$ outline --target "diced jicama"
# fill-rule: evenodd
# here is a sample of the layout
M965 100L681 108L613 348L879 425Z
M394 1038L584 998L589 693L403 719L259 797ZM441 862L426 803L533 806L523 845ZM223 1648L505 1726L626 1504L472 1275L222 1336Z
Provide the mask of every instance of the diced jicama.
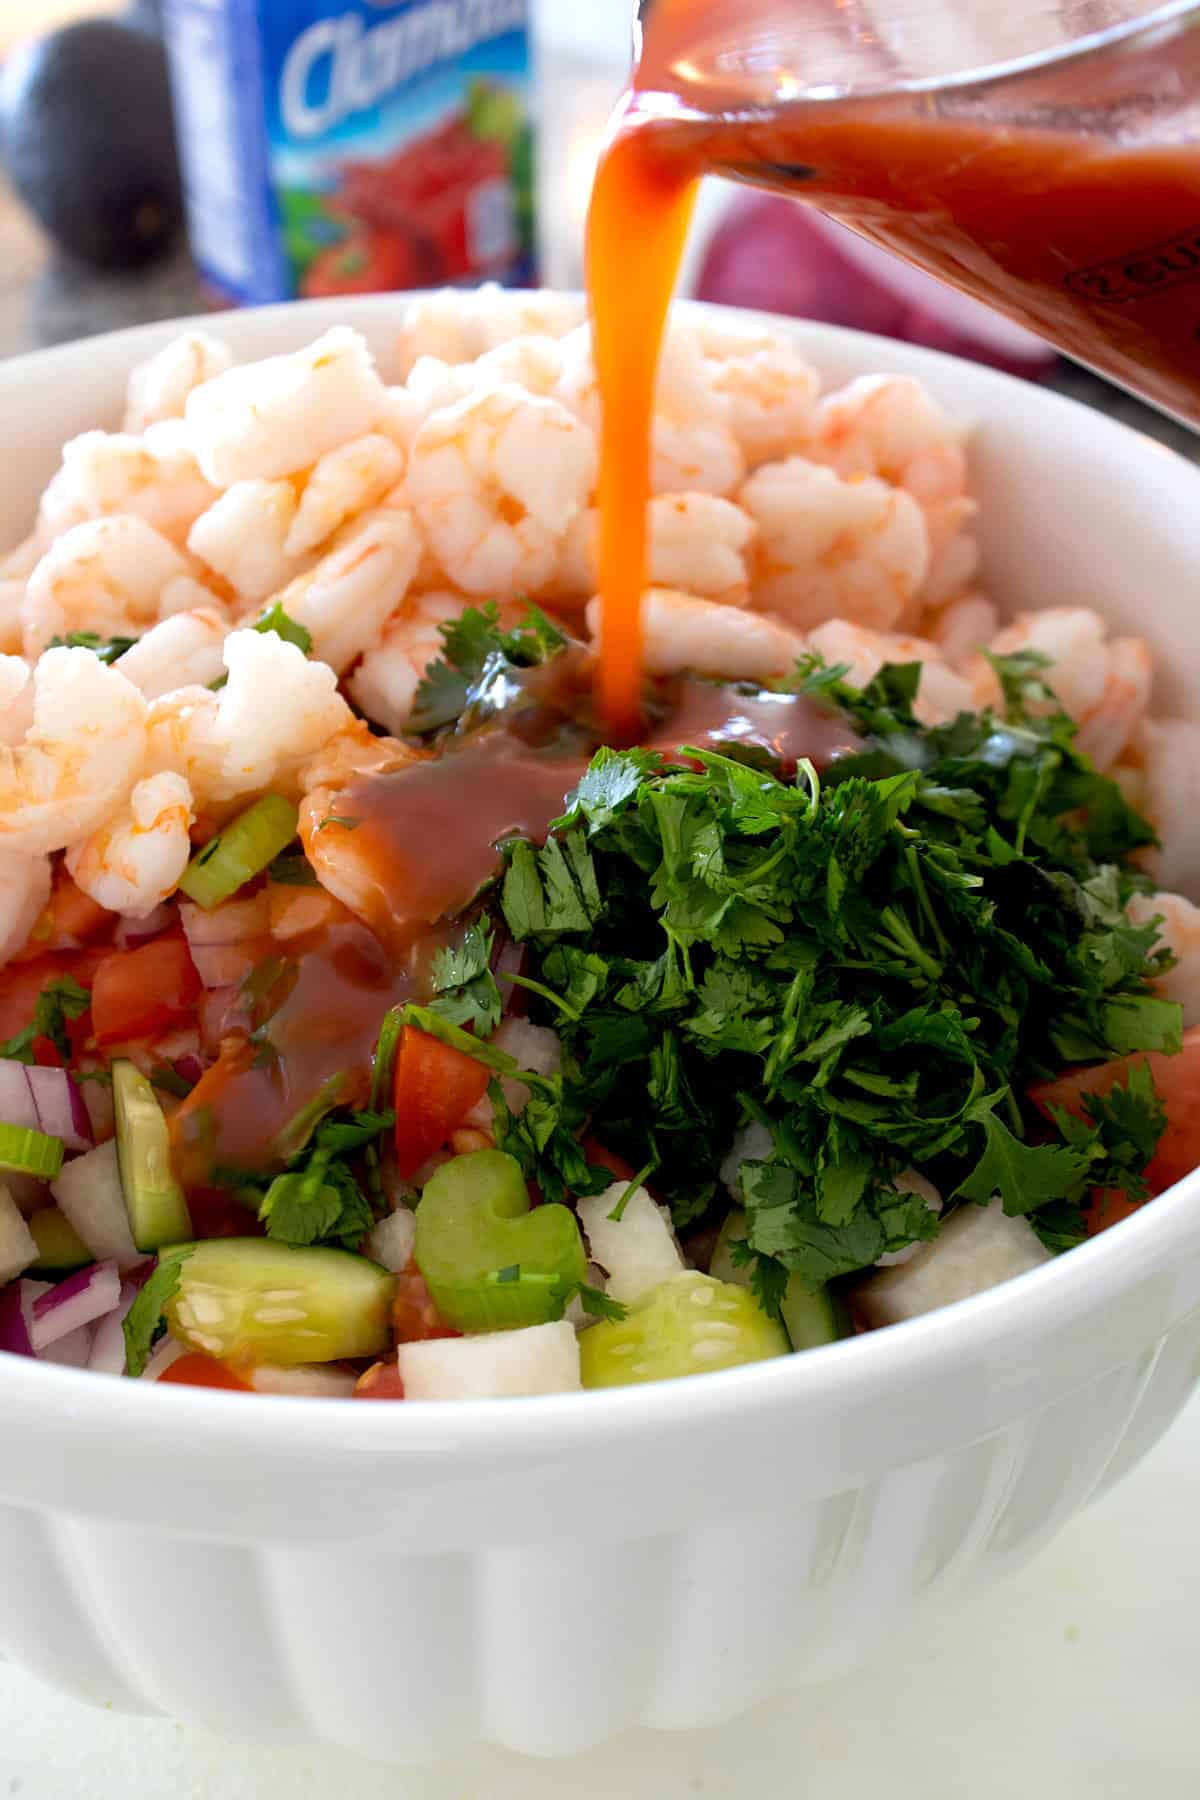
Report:
M398 1370L407 1400L471 1399L578 1391L581 1387L578 1342L572 1325L564 1320L514 1330L401 1344L397 1353Z
M983 1208L968 1203L943 1226L936 1240L920 1249L908 1262L883 1270L864 1281L856 1290L854 1307L863 1323L873 1328L900 1322L984 1291L1053 1259L1026 1219L1007 1216L998 1200Z
M13 1280L38 1260L39 1253L37 1244L24 1218L7 1188L0 1184L0 1284Z
M354 1373L336 1365L298 1365L287 1367L263 1363L248 1375L249 1384L256 1392L294 1397L347 1398L353 1394L357 1380Z
M363 1242L361 1248L363 1254L395 1273L403 1273L412 1259L416 1230L416 1215L406 1207L401 1206L376 1223Z
M580 1200L577 1210L587 1238L591 1257L608 1272L607 1293L625 1305L637 1301L645 1292L684 1269L685 1262L676 1240L667 1208L658 1205L645 1188L638 1187L629 1195L619 1219L611 1218L629 1184L618 1181L600 1194Z
M118 1164L116 1142L110 1141L65 1164L50 1187L61 1211L98 1260L113 1259L123 1271L143 1259L134 1244Z

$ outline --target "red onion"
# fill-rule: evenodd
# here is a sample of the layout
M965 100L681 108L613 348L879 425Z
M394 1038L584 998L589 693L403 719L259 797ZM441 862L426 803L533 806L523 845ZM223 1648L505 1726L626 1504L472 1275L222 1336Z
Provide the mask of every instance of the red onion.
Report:
M198 1055L189 1053L174 1060L173 1066L176 1072L182 1080L193 1086L201 1079L205 1071L205 1066Z
M57 1284L34 1301L30 1339L35 1353L39 1354L52 1344L114 1310L121 1299L121 1284L115 1261L91 1265Z
M504 936L493 951L492 970L500 989L504 1017L524 1017L528 1011L529 991L514 981L506 980L505 976L523 976L527 973L528 949L525 945Z
M75 1230L98 1259L110 1259L123 1270L140 1263L141 1257L133 1242L119 1169L115 1142L110 1141L64 1165L51 1187L56 1202Z
M62 1139L68 1150L86 1150L92 1143L91 1123L82 1094L67 1070L26 1065L9 1059L0 1059L0 1120L22 1128L32 1129Z
M136 948L159 935L172 924L174 916L174 908L164 901L149 914L142 918L121 915L114 936L114 941L118 948L129 949Z
M88 1322L59 1339L39 1353L39 1359L45 1362L80 1368L88 1368L94 1343L96 1327Z
M139 1284L127 1279L121 1286L119 1304L114 1310L103 1317L96 1326L88 1363L89 1369L117 1376L126 1374L126 1351L123 1328L123 1322L139 1290Z
M31 1357L35 1354L31 1339L33 1307L37 1297L49 1290L49 1284L27 1280L17 1280L0 1289L0 1351Z
M711 238L696 287L699 298L841 324L949 351L1023 375L1039 378L1053 369L1056 358L1052 348L993 309L961 293L808 208L777 196L751 196L737 199Z
M239 983L261 959L267 947L270 927L269 897L265 889L248 899L228 902L209 912L191 903L180 903L179 912L193 962L204 986L210 989Z

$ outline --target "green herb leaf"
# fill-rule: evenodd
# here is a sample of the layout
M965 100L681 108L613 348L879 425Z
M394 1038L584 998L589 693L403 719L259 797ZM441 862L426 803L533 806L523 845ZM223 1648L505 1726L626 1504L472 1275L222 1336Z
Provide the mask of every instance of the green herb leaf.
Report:
M273 632L285 641L295 645L307 656L312 648L312 637L307 628L289 616L280 601L276 600L269 605L254 623L253 629L260 633Z
M177 1292L180 1284L182 1266L195 1248L195 1244L184 1244L160 1251L154 1270L139 1290L123 1322L127 1374L136 1378L143 1373L153 1344L164 1328L163 1315L167 1305Z

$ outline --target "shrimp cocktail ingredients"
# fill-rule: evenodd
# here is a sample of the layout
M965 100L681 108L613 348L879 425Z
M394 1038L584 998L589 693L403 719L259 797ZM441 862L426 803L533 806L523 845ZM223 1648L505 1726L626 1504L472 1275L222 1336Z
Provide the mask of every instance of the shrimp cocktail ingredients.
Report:
M67 444L27 537L0 564L0 1349L168 1385L390 1401L526 1395L643 1383L783 1357L901 1321L1040 1266L1135 1211L1200 1161L1193 1096L1200 1049L1200 878L1194 824L1197 726L1150 712L1151 656L1088 610L1055 606L1000 620L982 584L966 431L914 380L881 374L827 393L787 337L740 323L672 323L653 404L637 741L613 743L599 671L616 643L597 596L599 398L591 336L568 299L496 292L439 294L413 303L380 361L345 327L292 354L238 366L217 337L186 335L134 372L121 430L91 429Z

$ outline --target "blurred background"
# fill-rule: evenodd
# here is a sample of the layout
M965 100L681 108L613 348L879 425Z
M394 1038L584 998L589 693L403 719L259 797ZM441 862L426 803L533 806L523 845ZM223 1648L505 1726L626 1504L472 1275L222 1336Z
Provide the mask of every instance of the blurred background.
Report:
M633 0L496 0L493 37L438 61L407 26L421 0L260 0L256 41L243 41L242 8L213 0L0 0L0 355L211 307L492 279L578 289L583 280L583 229L591 178L608 116L628 76ZM1037 341L789 201L705 184L680 286L686 294L842 323L955 351L1059 387L1195 456L1194 436L1051 352Z

